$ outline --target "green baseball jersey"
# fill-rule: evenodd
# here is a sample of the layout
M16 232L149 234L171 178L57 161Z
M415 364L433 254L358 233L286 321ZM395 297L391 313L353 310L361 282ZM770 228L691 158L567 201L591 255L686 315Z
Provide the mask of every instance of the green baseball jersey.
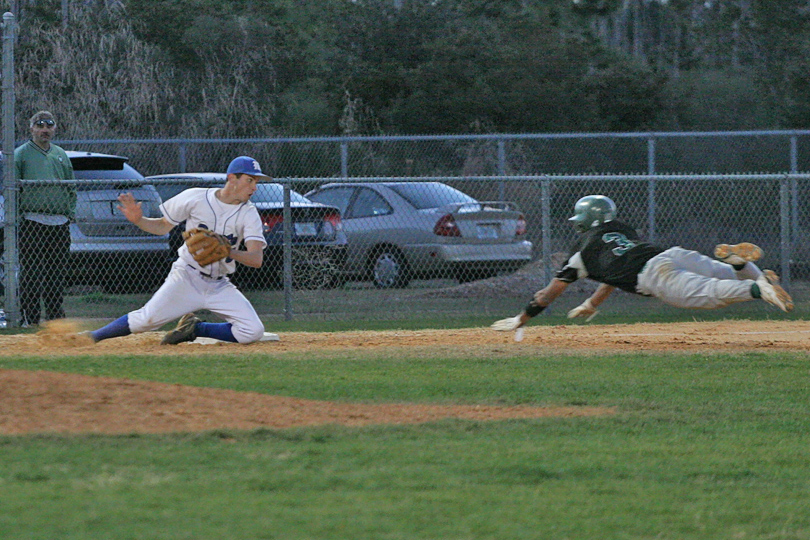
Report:
M73 180L74 176L72 165L65 151L59 146L51 144L47 153L31 141L28 141L15 150L14 155L15 175L17 179L38 180ZM22 187L19 206L20 213L28 212L59 215L63 215L71 219L75 217L76 195L76 189L74 185L48 184L50 185L27 185Z
M591 229L580 236L571 250L566 265L556 274L556 278L567 283L571 283L584 277L619 288L628 292L637 293L638 276L649 260L663 252L663 248L641 241L635 229L617 220L613 220Z

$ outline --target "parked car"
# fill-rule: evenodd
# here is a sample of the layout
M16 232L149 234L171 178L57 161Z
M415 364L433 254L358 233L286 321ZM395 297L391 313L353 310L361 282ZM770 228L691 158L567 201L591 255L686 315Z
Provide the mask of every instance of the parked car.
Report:
M65 151L72 163L76 180L94 180L99 182L77 184L77 199L75 221L69 225L71 238L68 285L97 285L109 292L147 292L153 289L164 279L169 267L169 235L156 236L145 232L129 222L117 208L117 197L121 192L130 191L141 204L146 217L159 217L160 196L154 186L142 184L144 176L130 165L127 157L84 151ZM4 199L0 195L0 205L4 206Z
M292 285L298 289L319 289L333 286L340 267L345 260L347 241L343 228L340 211L335 207L311 201L296 191L290 189L290 203L292 222ZM284 187L277 183L261 182L251 200L259 212L267 245L262 268L256 269L239 265L233 279L242 288L257 288L278 287L283 284L284 206ZM147 177L147 181L155 186L164 201L191 187L222 187L226 180L226 173L181 173ZM184 227L177 227L172 234L171 247L176 250L182 243L181 232Z
M429 278L451 276L462 282L489 277L501 272L512 272L532 260L532 243L525 240L526 220L517 206L510 202L481 202L457 189L439 182L395 182L351 183L329 183L306 194L310 200L337 207L341 212L348 243L348 253L342 272L344 279L357 278L372 280L378 288L397 288L407 286L412 278L421 277Z
M160 196L153 185L143 184L144 176L129 164L128 157L88 152L67 151L77 180L97 180L102 182L90 184L80 182L77 188L77 204L75 222L70 224L72 282L77 283L98 283L111 292L146 292L154 290L164 279L170 266L169 235L153 235L142 230L128 221L118 209L117 197L124 192L130 192L141 204L145 217L160 217Z

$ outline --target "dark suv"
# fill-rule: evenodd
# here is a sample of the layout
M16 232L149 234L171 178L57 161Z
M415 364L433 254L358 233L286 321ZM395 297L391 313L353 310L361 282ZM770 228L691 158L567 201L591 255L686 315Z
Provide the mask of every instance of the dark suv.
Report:
M154 290L166 276L171 261L168 235L158 236L146 233L128 221L118 209L117 197L123 192L131 192L141 204L146 217L159 217L160 196L153 185L142 185L143 175L127 163L128 157L81 151L67 151L77 182L77 200L75 221L70 224L71 243L68 279L68 285L82 285L99 286L108 292L148 292ZM0 205L4 199L0 193Z
M336 207L311 201L294 190L290 190L290 207L292 227L290 231L291 245L292 285L297 289L322 289L340 285L338 272L345 260L347 245L340 212ZM257 269L238 264L233 281L245 289L279 288L283 283L284 207L284 188L280 183L260 182L251 200L258 211L262 221L264 237L267 242L262 268ZM171 174L147 177L147 181L155 186L164 201L191 187L222 187L226 181L226 173L201 172ZM172 231L172 245L175 249L181 245L181 226Z

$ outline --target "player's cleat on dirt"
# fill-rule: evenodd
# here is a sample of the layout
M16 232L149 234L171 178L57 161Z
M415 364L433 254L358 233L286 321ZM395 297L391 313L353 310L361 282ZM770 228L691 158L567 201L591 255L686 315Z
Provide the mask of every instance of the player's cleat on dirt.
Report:
M184 342L190 342L196 340L196 324L201 320L193 314L195 313L188 313L179 320L176 328L165 335L161 342L162 345L175 345Z
M771 270L764 270L762 276L756 280L760 290L761 298L767 302L778 307L785 312L790 312L795 307L791 297L779 284L779 278L775 272Z
M85 342L94 344L98 342L98 341L93 335L91 331L87 330L88 331L83 331L78 333L79 338L81 341L85 341Z
M724 244L719 244L715 247L714 254L717 259L732 265L743 265L747 262L755 262L762 258L764 251L754 244L746 242L734 245Z

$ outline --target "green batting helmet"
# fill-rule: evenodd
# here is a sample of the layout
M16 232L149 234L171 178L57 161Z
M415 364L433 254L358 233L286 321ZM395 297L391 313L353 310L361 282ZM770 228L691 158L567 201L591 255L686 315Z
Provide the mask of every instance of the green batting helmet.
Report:
M611 221L615 218L616 210L616 204L609 198L602 195L588 195L578 200L575 205L574 215L568 219L573 222L576 230L583 233L595 227L607 222Z

